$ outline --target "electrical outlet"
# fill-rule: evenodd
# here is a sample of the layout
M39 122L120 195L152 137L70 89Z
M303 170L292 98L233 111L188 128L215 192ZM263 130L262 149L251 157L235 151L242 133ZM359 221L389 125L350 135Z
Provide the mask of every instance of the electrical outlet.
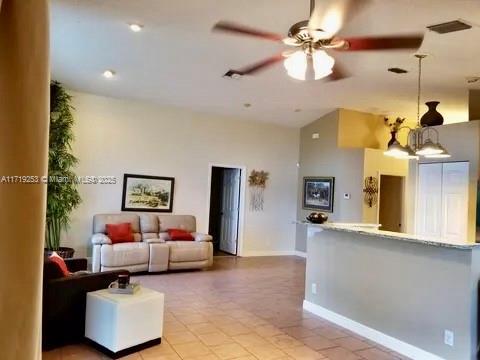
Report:
M454 345L454 332L450 330L445 330L444 333L444 342L445 344L453 347Z
M311 288L312 295L313 294L317 294L317 285L316 283L312 283Z

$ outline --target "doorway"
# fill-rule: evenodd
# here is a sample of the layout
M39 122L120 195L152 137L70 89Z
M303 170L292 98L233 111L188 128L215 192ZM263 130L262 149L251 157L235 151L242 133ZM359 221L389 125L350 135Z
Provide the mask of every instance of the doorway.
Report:
M210 196L209 221L209 233L213 238L214 256L236 256L238 252L239 229L242 169L240 168L212 166L211 171Z
M380 175L379 209L379 222L381 225L380 230L396 232L403 232L403 213L404 191L404 182L405 178L402 176L384 175Z

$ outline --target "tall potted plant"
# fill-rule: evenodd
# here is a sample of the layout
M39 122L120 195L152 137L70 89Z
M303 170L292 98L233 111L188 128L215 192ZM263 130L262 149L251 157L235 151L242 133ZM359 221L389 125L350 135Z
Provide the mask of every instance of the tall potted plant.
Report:
M74 119L72 113L71 97L59 82L52 81L50 85L50 121L48 175L46 223L46 250L49 252L56 251L61 257L73 257L74 249L68 248L60 247L60 243L61 233L69 227L71 211L77 207L81 201L77 187L76 178L73 169L79 160L72 154L71 143L74 138L73 129Z

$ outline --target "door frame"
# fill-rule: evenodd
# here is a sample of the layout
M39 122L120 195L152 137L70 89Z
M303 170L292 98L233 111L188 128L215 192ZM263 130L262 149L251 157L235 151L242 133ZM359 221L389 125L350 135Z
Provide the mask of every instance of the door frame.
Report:
M238 165L233 165L214 163L208 163L207 204L207 224L211 223L210 222L210 213L211 193L211 189L212 173L213 167L228 168L238 169L241 171L240 182L240 193L238 226L237 252L236 256L243 256L244 232L245 211L246 191L246 166Z
M400 231L403 233L406 232L406 225L405 221L407 220L407 206L406 201L407 181L408 175L402 175L389 172L385 172L377 171L378 181L378 199L376 213L377 224L380 224L380 218L379 220L380 210L380 201L381 197L380 193L381 189L381 176L394 176L403 178L402 183L402 204L401 227Z

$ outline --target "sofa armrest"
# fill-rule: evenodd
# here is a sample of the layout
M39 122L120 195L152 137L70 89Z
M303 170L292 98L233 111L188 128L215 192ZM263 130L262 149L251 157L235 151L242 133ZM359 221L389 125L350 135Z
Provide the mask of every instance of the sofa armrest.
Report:
M93 234L91 238L92 244L97 245L108 244L112 244L112 242L110 238L107 235L99 233L95 233L97 234Z
M212 235L195 232L192 232L194 233L191 233L195 240L196 241L201 242L205 242L212 241L213 239Z
M69 271L73 273L78 271L87 270L87 259L85 258L73 258L71 259L65 259L65 262Z

